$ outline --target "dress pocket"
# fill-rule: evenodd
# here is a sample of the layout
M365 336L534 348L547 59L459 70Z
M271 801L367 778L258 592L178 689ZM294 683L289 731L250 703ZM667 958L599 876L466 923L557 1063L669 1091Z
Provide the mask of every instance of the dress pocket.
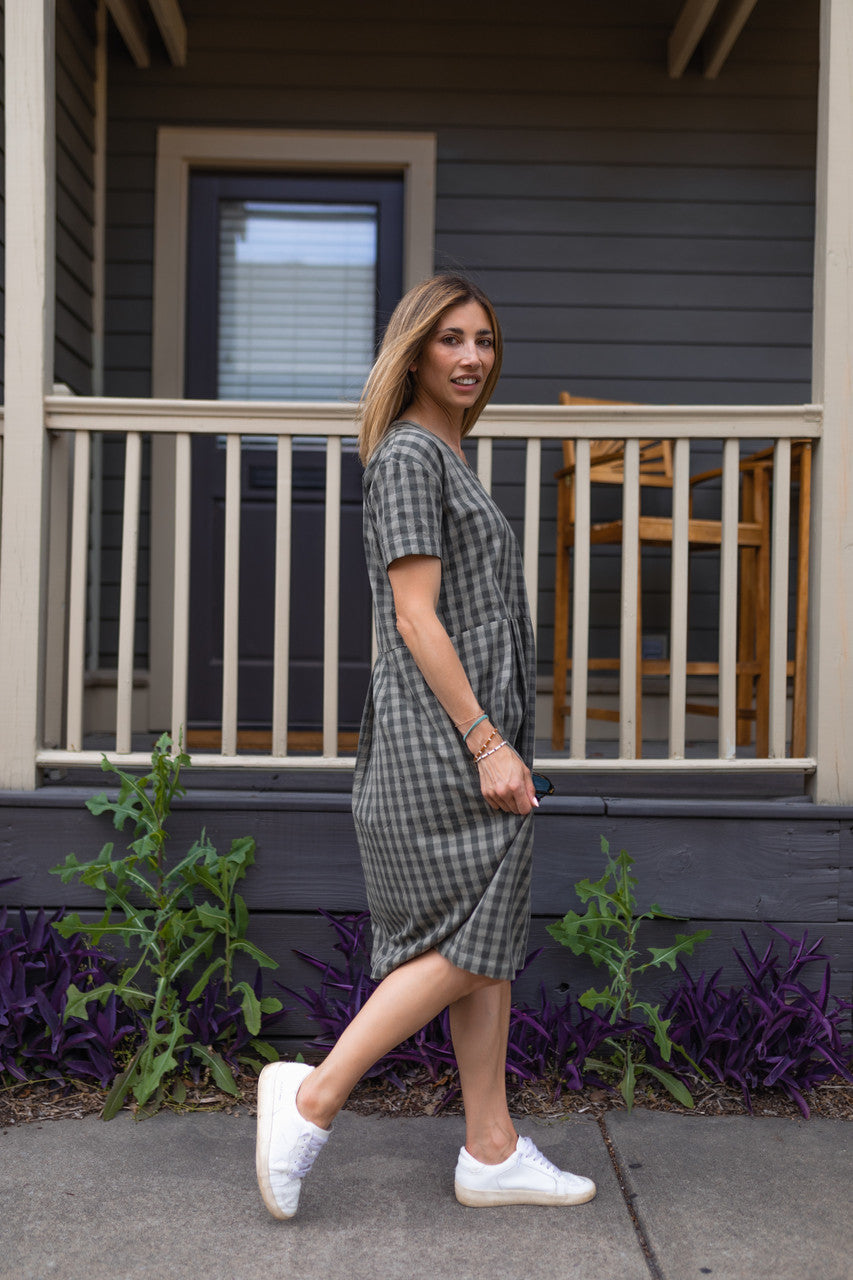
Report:
M527 702L526 681L521 673L525 670L523 655L518 652L518 639L515 627L511 619L501 616L450 637L479 702L492 721L510 743L516 746L525 717Z

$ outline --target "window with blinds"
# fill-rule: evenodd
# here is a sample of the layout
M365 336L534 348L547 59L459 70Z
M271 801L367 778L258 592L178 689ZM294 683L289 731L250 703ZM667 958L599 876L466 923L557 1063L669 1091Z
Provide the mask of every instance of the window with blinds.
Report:
M357 401L383 330L402 292L404 183L402 172L288 173L194 169L189 174L184 392L189 399ZM272 703L277 509L276 438L241 433L240 530L239 722L247 727L266 727ZM291 549L290 728L317 731L322 723L324 642L324 549L326 450L322 438L295 436L292 453ZM214 727L221 722L224 612L224 530L227 483L225 437L204 435L193 438L190 664L187 713L190 724ZM357 729L370 672L370 597L361 543L361 469L353 441L344 440L341 470L340 609L347 622L340 652L340 726Z
M379 210L375 205L359 204L223 200L219 201L217 397L230 399L357 400L372 363L376 331L376 316Z

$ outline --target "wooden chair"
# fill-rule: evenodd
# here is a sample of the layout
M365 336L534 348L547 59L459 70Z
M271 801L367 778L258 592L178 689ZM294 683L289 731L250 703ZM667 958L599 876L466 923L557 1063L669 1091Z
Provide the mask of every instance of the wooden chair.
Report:
M552 747L561 750L565 742L565 718L570 712L567 694L569 623L569 555L574 543L575 496L574 491L574 441L563 441L563 468L554 475L558 481L557 544L555 598L554 677ZM741 549L741 584L766 571L769 585L770 519L766 469L755 469L750 509L738 523L738 542ZM672 457L670 441L640 441L640 488L672 488ZM624 441L608 440L591 444L591 483L622 486L624 478ZM638 571L636 714L638 750L642 740L642 677L671 674L668 660L642 658L642 582ZM639 514L639 547L672 546L672 517ZM693 518L692 509L688 521L688 539L691 549L719 549L722 539L722 521ZM592 545L619 545L623 539L622 518L592 523L589 536ZM745 650L738 657L738 676L747 679L761 676L761 657L748 655ZM688 675L719 675L719 663L687 661ZM590 658L588 665L590 671L619 671L620 659ZM618 722L619 712L611 708L588 706L588 718ZM565 391L560 396L561 404L602 404L625 403L577 397ZM687 710L695 714L717 715L717 706L688 702ZM738 723L756 718L751 704L738 707ZM710 478L710 472L690 479L692 485ZM763 588L753 587L755 601L762 597Z
M741 745L751 741L749 720L756 723L756 754L766 756L769 748L770 594L770 558L769 541L759 549L759 561L752 571L742 563L738 641L739 662L737 699L739 711L737 742ZM786 674L792 681L791 755L796 758L806 755L806 680L811 490L811 440L792 440L791 483L798 486L797 517L797 559L795 568L793 657L786 663ZM770 447L743 458L740 463L742 512L746 520L769 520L773 475L774 449ZM692 477L693 484L722 476L719 468Z

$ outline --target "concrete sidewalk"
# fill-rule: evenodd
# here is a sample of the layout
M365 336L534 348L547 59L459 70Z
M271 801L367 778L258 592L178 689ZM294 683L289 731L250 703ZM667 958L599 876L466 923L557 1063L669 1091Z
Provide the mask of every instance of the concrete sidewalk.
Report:
M412 1280L693 1280L851 1280L853 1276L853 1124L845 1122L693 1117L638 1111L610 1113L605 1126L612 1153L597 1122L576 1115L554 1124L519 1122L551 1160L596 1179L599 1196L589 1204L560 1210L525 1206L482 1210L463 1208L453 1199L452 1174L463 1131L461 1118L385 1119L342 1114L304 1189L298 1217L277 1223L265 1212L256 1189L253 1166L254 1120L244 1115L164 1113L136 1125L126 1112L107 1124L95 1118L49 1122L5 1129L0 1138L0 1280L271 1280Z

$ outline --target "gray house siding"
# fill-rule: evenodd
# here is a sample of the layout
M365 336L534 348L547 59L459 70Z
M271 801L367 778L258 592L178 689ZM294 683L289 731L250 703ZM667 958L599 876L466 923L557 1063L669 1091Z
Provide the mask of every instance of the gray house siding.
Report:
M491 6L487 28L454 23L453 46L465 54L449 55L446 17L408 22L381 3L326 6L323 23L275 17L276 5L185 1L190 46L187 67L136 70L118 50L112 60L110 104L110 377L121 394L146 394L150 388L150 302L155 134L158 124L436 131L438 142L436 265L474 271L500 307L509 347L499 397L510 402L552 403L567 384L580 394L657 402L790 402L808 397L812 254L812 212L817 60L817 3L786 0L754 12L718 82L689 73L679 82L665 76L665 42L677 4L568 6L549 0L529 23L509 2Z
M357 18L343 2L324 8L322 24L256 0L236 10L224 0L185 0L189 53L183 70L160 61L140 72L114 39L110 68L106 385L109 394L148 395L151 388L151 309L156 128L161 124L357 130L429 130L438 136L435 265L470 271L495 298L508 346L496 402L555 403L561 389L603 398L669 403L782 403L809 400L818 3L787 0L755 9L718 81L708 82L692 67L679 82L665 75L665 44L679 6L672 1L571 6L548 0L529 21L506 0L490 8L487 23L454 17L450 42L446 14L409 19L376 0L360 5ZM539 648L541 674L549 671L552 650L555 494L551 474L560 464L558 449L544 457ZM591 652L618 653L613 554L605 550L596 560ZM691 620L691 657L712 657L716 624L716 581L699 556L695 569L698 606ZM651 555L646 567L646 631L667 629L666 565ZM522 503L516 459L496 464L496 494L511 518L520 519ZM716 465L713 450L695 454L694 471ZM104 620L105 662L111 661L110 618Z
M56 11L56 311L55 378L77 394L92 394L94 164L94 6L90 0L58 0Z
M55 32L56 62L56 288L54 378L77 394L91 394L92 346L92 309L94 142L94 5L91 0L57 0ZM2 107L5 82L3 51L5 38L4 5L0 0L0 203L0 400L4 384L3 347L5 312L4 196L5 192L5 114Z
M5 21L3 0L0 0L0 404L5 400L5 171Z

